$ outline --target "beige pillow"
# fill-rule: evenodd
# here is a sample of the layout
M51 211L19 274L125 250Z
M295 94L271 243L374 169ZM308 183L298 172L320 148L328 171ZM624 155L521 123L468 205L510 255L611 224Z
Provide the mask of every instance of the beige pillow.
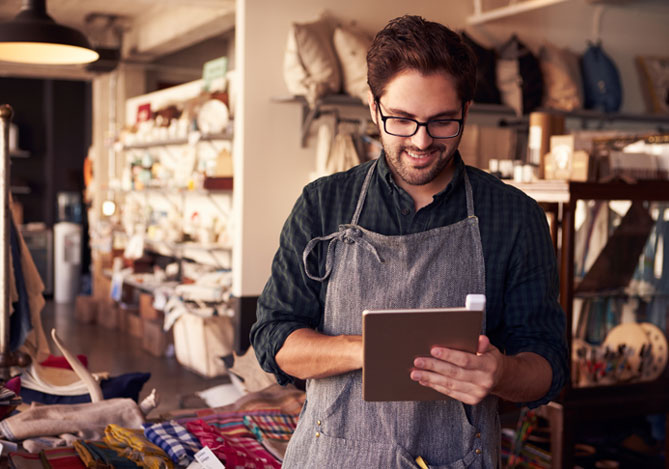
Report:
M544 82L544 87L543 106L554 109L569 111L582 107L582 100L579 83L581 79L573 76L574 71L569 63L568 51L561 49L546 40L539 51L539 60Z
M350 95L359 98L366 104L369 87L367 83L367 71L366 56L372 40L368 35L360 31L356 31L351 28L339 26L335 29L334 36L334 47L341 66L343 82L343 91Z
M284 60L284 79L289 90L293 95L304 95L312 107L318 99L328 94L339 93L341 89L341 76L340 67L332 44L333 27L330 21L324 17L316 21L308 23L293 23L289 33Z

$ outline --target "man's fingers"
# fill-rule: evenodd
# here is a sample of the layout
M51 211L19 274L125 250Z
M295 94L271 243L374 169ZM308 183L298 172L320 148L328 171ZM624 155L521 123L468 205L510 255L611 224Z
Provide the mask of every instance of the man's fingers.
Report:
M468 404L474 405L480 402L488 393L486 389L472 383L445 378L444 376L425 370L413 370L411 373L411 378L423 386L429 387L440 393Z
M486 352L487 352L490 347L490 341L488 337L484 335L480 335L479 337L478 344L477 354L482 354Z

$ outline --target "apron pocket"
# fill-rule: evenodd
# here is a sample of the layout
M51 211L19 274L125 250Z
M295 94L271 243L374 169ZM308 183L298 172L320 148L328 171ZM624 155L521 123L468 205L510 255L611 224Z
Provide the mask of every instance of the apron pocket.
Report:
M339 411L343 405L349 406L354 399L360 399L360 396L354 396L354 386L355 376L350 376L357 372L350 372L352 373L331 378L327 378L318 384L318 390L311 393L317 395L318 402L315 408L325 409L321 416L327 418ZM325 380L331 381L326 383Z
M361 440L350 440L332 437L322 434L317 444L319 459L316 466L305 466L309 467L346 468L362 467L392 469L415 469L419 467L412 456L402 448L396 445L375 443Z

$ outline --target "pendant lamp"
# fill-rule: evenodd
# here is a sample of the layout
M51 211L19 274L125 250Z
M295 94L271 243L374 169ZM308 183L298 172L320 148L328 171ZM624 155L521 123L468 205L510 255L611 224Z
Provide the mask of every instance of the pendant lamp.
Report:
M82 33L72 28L58 24L46 12L46 0L23 0L21 10L13 20L0 24L0 61L4 61L31 64L38 64L57 65L90 63L97 60L99 56Z

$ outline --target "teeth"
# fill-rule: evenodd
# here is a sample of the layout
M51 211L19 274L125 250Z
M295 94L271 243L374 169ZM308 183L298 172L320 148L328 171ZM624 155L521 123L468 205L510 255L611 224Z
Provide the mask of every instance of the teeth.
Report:
M413 158L419 159L423 159L428 157L431 154L427 153L423 154L418 154L408 151L406 151L407 154Z

